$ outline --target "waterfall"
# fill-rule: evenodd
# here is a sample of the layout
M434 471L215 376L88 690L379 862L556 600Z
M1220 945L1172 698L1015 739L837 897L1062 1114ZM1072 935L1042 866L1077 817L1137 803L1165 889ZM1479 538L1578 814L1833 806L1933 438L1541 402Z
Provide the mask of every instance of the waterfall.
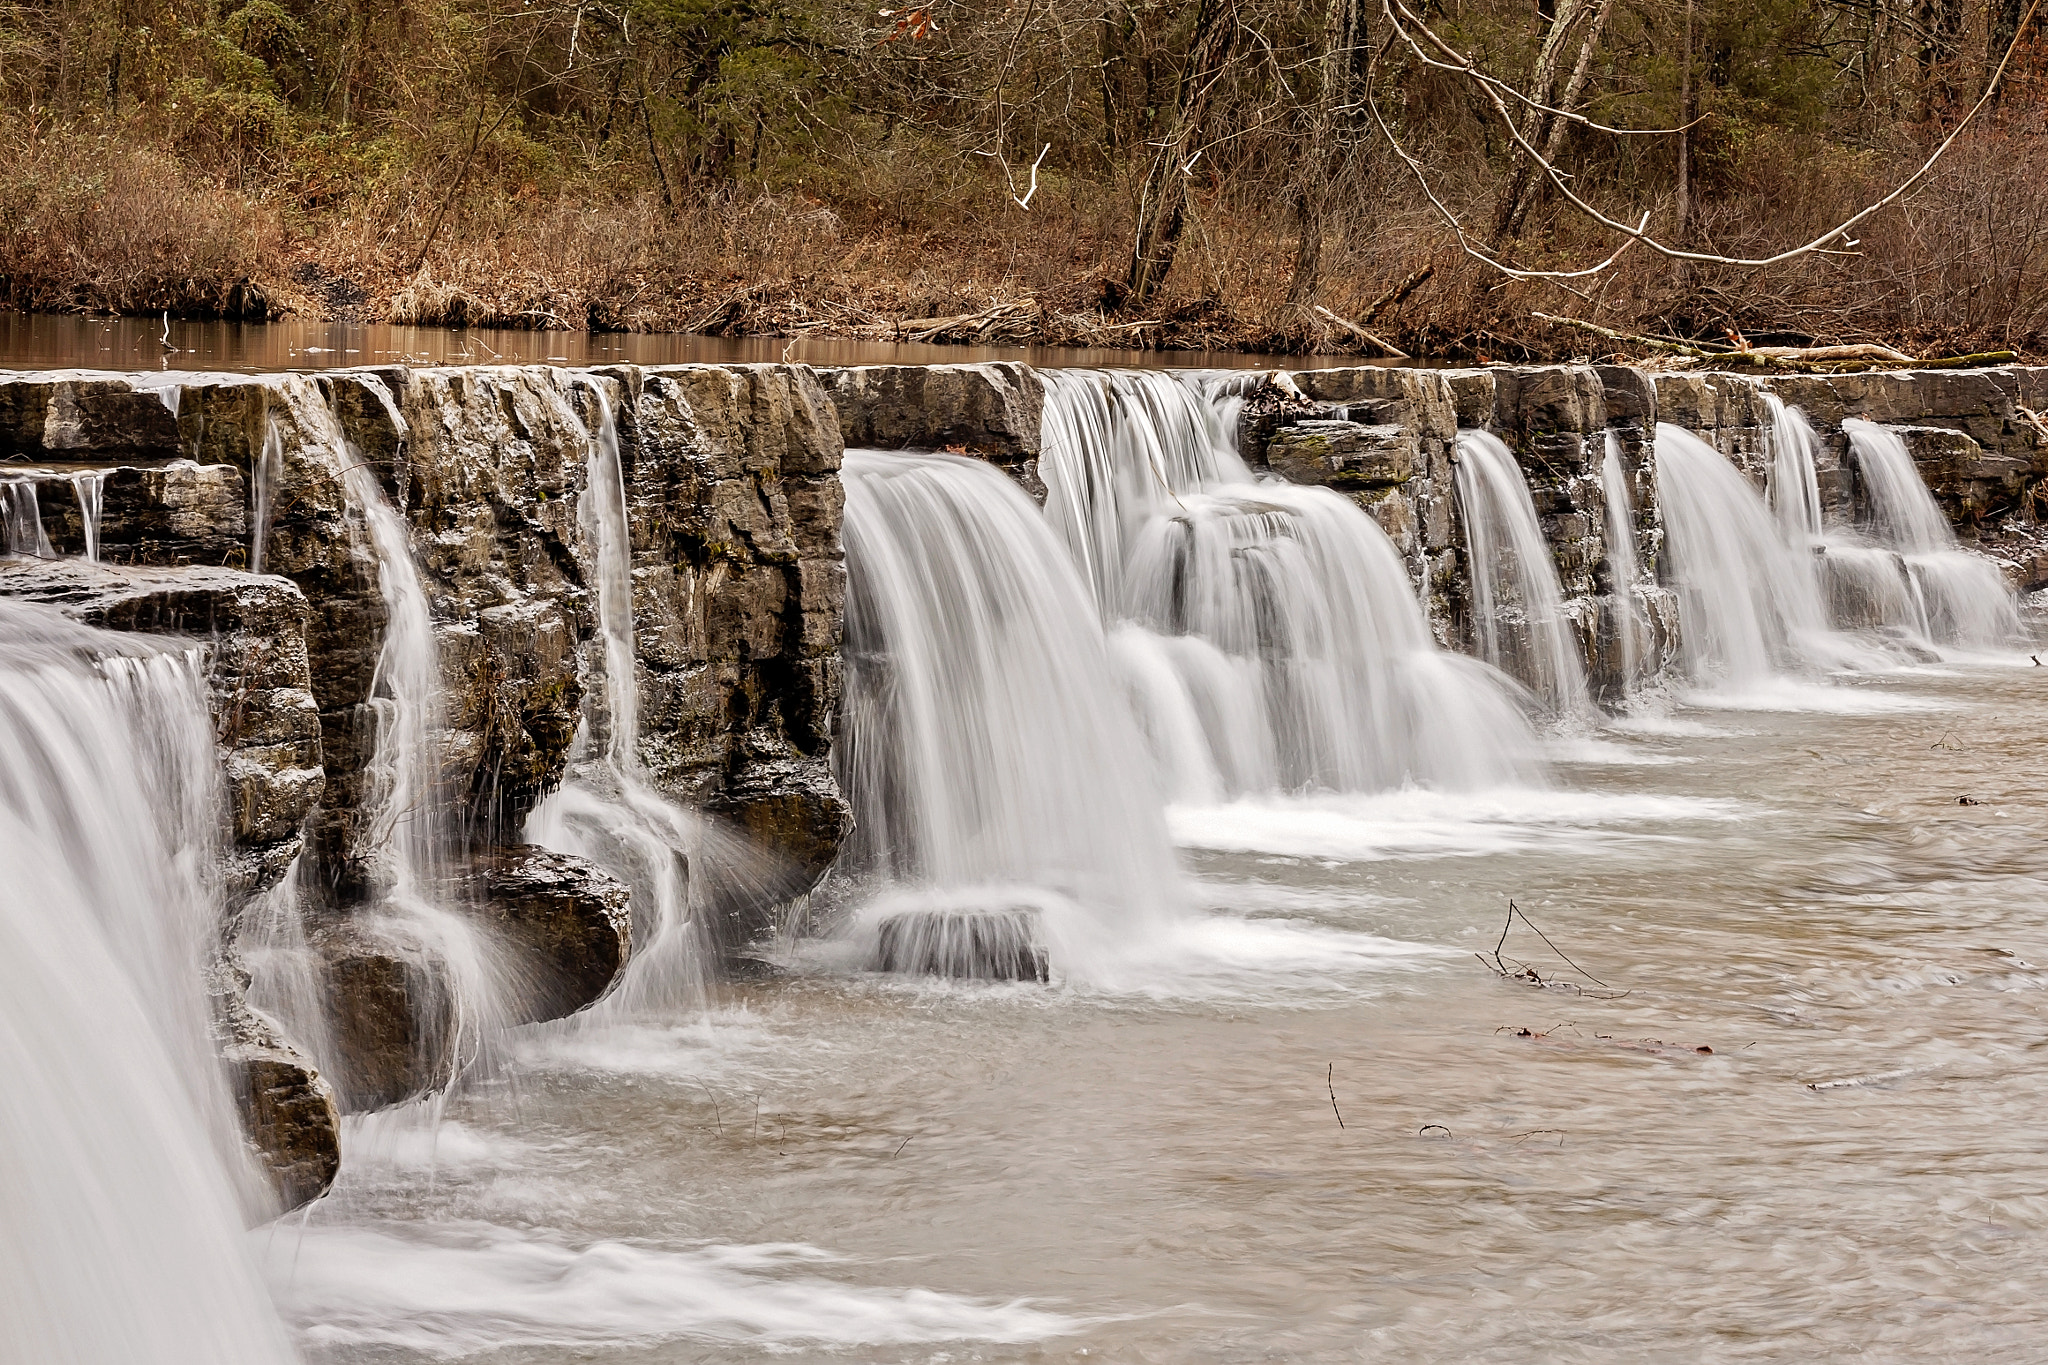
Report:
M1636 592L1640 571L1636 545L1634 510L1619 437L1611 430L1605 433L1602 481L1606 519L1605 547L1611 584L1612 620L1621 658L1624 690L1633 689L1640 676L1652 633Z
M224 803L198 651L160 652L138 637L93 632L36 607L0 604L0 847L0 1055L0 1229L0 1359L83 1365L273 1365L295 1357L247 1253L241 1221L257 1187L210 1042L202 979L218 934L217 847Z
M1456 485L1464 522L1473 616L1482 658L1525 681L1561 715L1582 712L1590 705L1582 658L1571 625L1564 615L1562 593L1553 556L1539 524L1528 484L1511 451L1496 435L1480 430L1461 430L1457 437ZM1503 626L1522 628L1504 639Z
M1048 491L1045 511L1089 583L1170 796L1185 803L1276 791L1385 789L1411 783L1450 787L1486 786L1533 777L1532 739L1511 688L1493 669L1437 649L1404 563L1380 527L1356 504L1336 491L1256 478L1234 449L1235 415L1242 401L1226 383L1155 372L1048 371L1040 471Z
M251 572L262 573L265 568L268 538L275 512L276 489L284 475L284 430L276 410L266 411L264 438L252 462L249 567Z
M1945 516L1927 488L1902 439L1897 434L1873 422L1853 418L1843 421L1843 429L1858 460L1869 510L1869 523L1873 539L1907 555L1931 554L1957 549L1957 540Z
M1253 476L1235 450L1234 426L1241 399L1220 392L1215 403L1173 376L1157 372L1041 371L1047 389L1041 436L1041 471L1049 489L1045 511L1078 563L1105 615L1113 617L1123 613L1123 583L1129 541L1168 504L1178 506L1182 495L1222 485L1252 484Z
M1821 537L1823 525L1816 464L1818 439L1803 413L1768 391L1761 395L1771 417L1769 444L1772 457L1766 498L1789 544L1801 547Z
M364 826L354 841L366 858L373 885L373 903L354 915L355 922L404 944L422 947L441 963L435 986L449 992L454 1037L428 1040L428 1053L448 1058L445 1084L484 1054L506 1025L508 986L486 933L446 904L453 885L455 836L439 771L446 733L438 642L406 522L387 498L374 470L354 445L313 380L294 375L271 382L292 409L310 447L339 479L354 518L350 524L374 563L386 622L367 700L360 704L373 735L361 807ZM382 401L402 437L406 427L393 397L374 376L362 379Z
M51 559L55 552L42 524L39 497L35 480L29 477L0 478L0 543L7 554Z
M1778 671L1827 653L1826 620L1811 567L1785 541L1763 498L1725 457L1688 430L1661 422L1656 429L1656 488L1667 535L1666 553L1681 601L1685 653L1689 671L1700 684L1724 683L1739 688L1758 686Z
M908 889L876 908L1037 913L1056 965L1067 970L1108 942L1179 909L1179 878L1160 807L1160 795L1120 694L1088 587L1032 501L994 467L968 458L855 451L845 456L847 597L845 723L834 766L857 818L842 864Z
M84 557L89 563L99 560L99 536L105 477L104 471L78 471L69 476L80 511L84 545Z
M633 952L625 971L600 1008L610 1011L681 1010L703 1006L714 952L702 887L713 865L743 865L745 850L708 820L666 798L650 785L638 753L639 726L632 591L630 530L615 414L606 384L588 379L584 384L596 416L587 425L586 486L578 508L579 526L593 567L604 686L586 690L584 713L569 761L570 777L529 814L524 837L534 843L588 859L616 875L632 889Z
M1869 513L1868 528L1873 540L1902 556L1910 595L1911 623L1927 638L1940 644L1990 646L2011 643L2021 632L2014 594L1996 565L1961 548L1947 518L1928 489L1902 439L1896 433L1869 421L1851 418L1842 424L1859 464Z

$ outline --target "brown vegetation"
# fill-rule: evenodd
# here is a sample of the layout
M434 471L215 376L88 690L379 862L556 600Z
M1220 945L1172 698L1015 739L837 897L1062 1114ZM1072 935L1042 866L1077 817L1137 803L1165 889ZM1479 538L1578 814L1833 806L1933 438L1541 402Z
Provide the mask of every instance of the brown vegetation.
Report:
M1761 269L1673 261L1637 248L1585 279L1514 279L1467 253L1366 114L1369 99L1458 220L1519 269L1582 270L1622 244L1545 187L1469 81L1400 56L1383 10L1354 0L978 0L877 14L789 0L741 10L697 0L515 4L507 0L409 0L389 11L306 1L76 0L0 11L0 302L15 308L256 318L284 313L429 324L1249 349L1399 350L1418 355L1574 356L1604 344L1539 312L1647 335L1825 344L1881 342L1915 354L2042 348L2048 340L2048 90L2030 34L1999 98L1915 190L1834 248ZM1587 1L1427 11L1448 44L1524 92L1621 127L1692 125L1686 136L1614 136L1531 113L1524 133L1608 211L1718 255L1767 255L1828 230L1908 176L1983 89L2018 15L2005 0L1939 0L1911 9L1767 0ZM1422 270L1423 283L1360 320Z

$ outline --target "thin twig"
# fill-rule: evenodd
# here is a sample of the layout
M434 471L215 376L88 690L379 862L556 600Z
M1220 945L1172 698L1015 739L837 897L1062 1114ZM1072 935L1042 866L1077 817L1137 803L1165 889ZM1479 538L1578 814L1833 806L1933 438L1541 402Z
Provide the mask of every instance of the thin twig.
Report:
M696 1083L703 1089L711 1100L714 1110L714 1114L720 1136L724 1135L723 1131L722 1118L715 1095L708 1086L700 1081Z
M1347 1127L1341 1113L1334 1091L1334 1064L1332 1061L1325 1081L1328 1086L1331 1103L1341 1129Z
M1511 915L1519 917L1548 946L1564 960L1575 970L1602 987L1613 989L1610 985L1591 973L1580 967L1559 949L1528 918L1511 900L1509 904Z

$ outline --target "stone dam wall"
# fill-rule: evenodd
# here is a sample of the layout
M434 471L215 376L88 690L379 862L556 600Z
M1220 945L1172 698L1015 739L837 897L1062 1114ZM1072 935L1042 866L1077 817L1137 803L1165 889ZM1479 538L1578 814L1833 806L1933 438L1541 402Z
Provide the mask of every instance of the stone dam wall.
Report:
M1026 365L992 364L816 370L801 366L377 369L309 376L0 374L0 489L33 494L53 558L0 557L0 593L49 603L92 625L197 639L208 645L218 741L231 798L221 951L210 986L249 1128L287 1205L318 1195L336 1170L338 1113L385 1106L433 1086L431 961L362 930L376 664L388 614L363 511L344 492L348 465L366 465L406 525L431 609L448 707L436 745L439 798L461 813L449 895L492 925L530 970L521 1018L560 1017L601 996L632 952L625 888L593 865L521 843L524 816L564 778L601 661L595 614L596 548L582 512L591 439L609 412L616 429L630 525L641 761L659 790L731 821L787 864L772 891L718 905L720 945L736 953L830 866L850 819L830 773L844 595L838 469L844 447L953 449L998 463L1037 497L1044 384ZM1806 411L1823 441L1820 484L1832 518L1855 521L1862 495L1839 423L1853 415L1895 426L1965 540L1995 557L2022 592L2048 587L2038 512L2048 464L2048 371L2026 369L1771 377L1557 366L1456 370L1362 367L1253 375L1238 435L1253 468L1338 490L1372 514L1402 552L1444 644L1471 646L1470 595L1453 473L1458 429L1484 426L1505 440L1528 479L1596 690L1621 686L1607 598L1635 593L1665 661L1678 649L1677 605L1663 579L1653 462L1658 421L1693 428L1760 484L1769 458L1766 389ZM295 867L344 1068L323 1077L243 998L248 979L235 947L242 916ZM1640 581L1612 583L1601 472L1610 431L1617 439L1634 506ZM99 489L97 562L89 562L77 484Z

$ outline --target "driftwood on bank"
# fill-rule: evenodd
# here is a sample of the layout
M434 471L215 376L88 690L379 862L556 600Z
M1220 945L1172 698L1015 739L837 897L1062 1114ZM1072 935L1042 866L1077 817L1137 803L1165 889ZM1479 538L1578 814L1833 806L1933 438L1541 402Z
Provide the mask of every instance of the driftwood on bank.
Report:
M1533 312L1534 319L1591 333L1620 345L1634 346L1722 366L1824 370L1884 368L1961 368L2007 364L2016 360L2015 352L2004 350L1929 359L1917 359L1889 347L1872 343L1803 347L1760 347L1718 348L1620 332L1583 320Z
M1312 311L1326 320L1378 348L1390 358L1399 359L1410 359L1407 354L1362 326L1340 316L1323 306L1317 304Z

